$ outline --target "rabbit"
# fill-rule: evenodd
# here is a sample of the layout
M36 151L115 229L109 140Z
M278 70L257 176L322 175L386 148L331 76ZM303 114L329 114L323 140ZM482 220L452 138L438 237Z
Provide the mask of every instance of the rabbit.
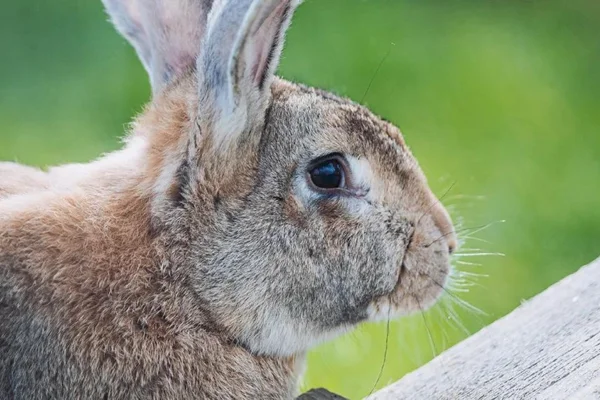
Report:
M360 323L394 318L429 307L440 297L451 268L451 255L457 245L451 218L433 193L398 129L349 99L281 79L275 75L290 22L299 0L102 0L117 29L133 44L151 79L152 101L132 125L121 149L87 164L73 164L44 172L14 164L2 164L0 184L0 399L289 399L297 395L308 349L354 329Z

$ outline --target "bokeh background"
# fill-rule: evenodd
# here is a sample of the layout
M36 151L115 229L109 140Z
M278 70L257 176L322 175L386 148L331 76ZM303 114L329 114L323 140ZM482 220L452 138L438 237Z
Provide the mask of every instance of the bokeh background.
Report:
M377 113L399 125L439 196L447 192L444 200L468 237L456 266L474 286L455 294L484 312L462 307L449 295L432 310L390 324L386 362L377 387L382 387L421 365L440 352L497 319L600 254L600 1L588 0L308 0L299 10L288 38L280 73L286 78L325 88L365 103ZM132 50L107 22L99 0L0 0L0 160L15 160L43 167L70 161L86 161L117 148L125 126L149 98L148 78ZM373 387L381 368L386 344L386 324L364 326L352 334L311 351L303 388L323 386L353 399L364 397ZM477 253L505 253L484 256Z

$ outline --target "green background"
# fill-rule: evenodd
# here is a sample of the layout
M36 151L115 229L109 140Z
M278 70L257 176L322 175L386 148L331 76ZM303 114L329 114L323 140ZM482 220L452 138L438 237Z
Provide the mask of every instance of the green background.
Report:
M378 388L427 362L434 355L514 309L518 305L600 254L600 1L506 0L308 0L298 11L288 39L280 72L286 78L325 88L361 101L372 78L372 85L364 101L372 110L399 125L436 191L440 195L455 183L445 199L459 225L467 228L495 223L474 236L487 242L468 240L462 248L504 253L505 257L493 256L461 258L482 266L456 265L459 270L479 274L468 293L455 293L487 314L483 315L455 306L461 324L452 319L450 296L426 313L391 323L385 367ZM124 127L150 97L147 78L133 51L106 21L99 0L0 0L0 159L46 166L71 161L87 161L118 147ZM367 326L311 352L303 388L324 386L350 398L361 398L371 390L381 368L386 336L386 324Z

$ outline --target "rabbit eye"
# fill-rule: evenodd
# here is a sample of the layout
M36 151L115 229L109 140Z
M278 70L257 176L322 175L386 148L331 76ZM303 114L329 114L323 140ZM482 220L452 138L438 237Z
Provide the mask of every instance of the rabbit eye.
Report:
M346 177L345 176L345 168L342 162L336 157L331 157L319 161L309 169L309 175L311 183L318 189L327 190L343 188L345 184Z

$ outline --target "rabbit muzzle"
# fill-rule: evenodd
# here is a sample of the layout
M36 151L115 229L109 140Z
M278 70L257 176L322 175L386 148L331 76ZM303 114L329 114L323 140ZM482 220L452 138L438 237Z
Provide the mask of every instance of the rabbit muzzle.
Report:
M446 210L440 205L436 205L429 213L416 221L408 238L402 260L397 270L397 280L393 290L386 295L374 300L368 307L369 320L381 320L424 310L433 305L445 289L447 278L451 270L451 256L457 246L457 241L452 223Z

